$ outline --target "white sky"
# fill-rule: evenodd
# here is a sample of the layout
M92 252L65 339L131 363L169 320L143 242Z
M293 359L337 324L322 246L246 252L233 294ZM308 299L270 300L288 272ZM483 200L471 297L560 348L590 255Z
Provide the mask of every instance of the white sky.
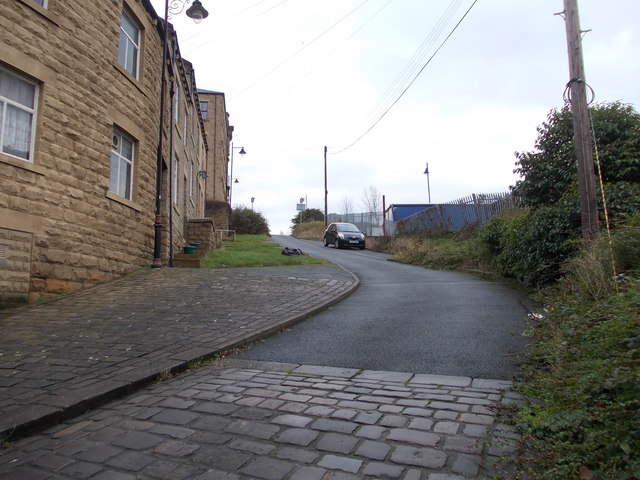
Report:
M234 147L244 146L247 155L234 154L232 202L250 207L255 196L254 208L265 216L274 234L288 234L300 197L308 198L308 207L324 210L324 145L328 146L328 213L343 213L344 198L350 198L357 211L362 211L363 190L373 185L389 204L427 203L427 177L423 173L428 161L432 203L445 202L475 193L503 192L516 181L514 151L532 151L539 127L550 109L563 106L562 94L569 79L565 26L562 17L553 15L563 10L563 0L478 0L454 33L403 96L369 133L341 154L380 118L434 53L475 0L201 0L211 15L197 26L183 13L170 19L177 30L182 56L193 63L199 88L224 92L234 132ZM581 29L590 31L583 39L586 79L595 92L597 102L617 100L640 106L640 0L579 0ZM163 0L151 0L158 14L164 15Z

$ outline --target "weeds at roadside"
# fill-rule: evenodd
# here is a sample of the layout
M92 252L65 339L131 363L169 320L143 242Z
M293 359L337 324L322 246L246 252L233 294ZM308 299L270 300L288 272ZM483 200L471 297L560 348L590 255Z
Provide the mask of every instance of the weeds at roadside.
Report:
M168 380L174 377L171 371L167 369L161 371L157 373L156 383L160 383Z
M529 457L529 468L535 472L544 472L544 478L551 480L606 479L627 480L640 478L640 309L640 280L628 278L621 286L610 280L607 287L603 284L594 289L593 278L586 283L584 272L573 272L557 289L545 291L548 308L544 318L532 331L537 341L529 354L529 361L524 367L520 389L533 400L515 416L524 435L525 443L535 454ZM593 252L576 261L583 265L593 260Z
M404 263L438 269L467 271L482 275L486 277L494 278L498 276L494 261L488 249L477 235L465 230L458 234L445 234L434 237L422 237L402 236L393 238L388 248L394 256L394 260Z

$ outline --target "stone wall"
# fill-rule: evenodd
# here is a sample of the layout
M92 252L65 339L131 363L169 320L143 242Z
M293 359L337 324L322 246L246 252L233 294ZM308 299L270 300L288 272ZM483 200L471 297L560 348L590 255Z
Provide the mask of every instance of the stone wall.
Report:
M188 243L199 243L201 252L220 248L221 242L216 233L214 224L212 218L204 218L202 219L193 219L187 222L187 231Z
M30 274L29 276L32 241L33 234L0 228L0 291L3 291L2 297L4 301L11 302L23 302L28 301Z
M225 230L229 228L231 211L228 203L217 201L207 201L205 208L205 217L211 218L213 219L216 230Z
M228 202L229 158L229 146L234 128L229 125L229 115L226 110L225 93L204 90L198 90L200 102L208 102L208 117L204 122L204 126L208 140L207 167L206 200Z

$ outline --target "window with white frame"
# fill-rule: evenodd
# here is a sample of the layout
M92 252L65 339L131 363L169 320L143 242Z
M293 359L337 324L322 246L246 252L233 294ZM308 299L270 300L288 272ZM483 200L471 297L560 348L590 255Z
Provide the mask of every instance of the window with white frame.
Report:
M45 0L34 0L35 3L45 8L47 7L47 1Z
M174 93L174 120L176 124L179 124L179 108L180 104L179 99L179 94L180 90L179 87L179 83L177 83Z
M129 137L114 127L112 141L110 177L110 191L128 200L132 200L133 173L135 142Z
M120 36L118 55L118 63L136 78L138 78L141 29L128 12L123 9L121 17Z
M172 176L172 202L174 205L178 205L179 183L179 170L180 162L177 156L174 161Z
M194 167L193 162L191 162L189 168L189 196L193 196L194 188Z
M186 144L187 140L188 128L188 116L185 108L183 127L183 144L187 145Z
M201 101L200 103L200 107L201 115L203 120L208 120L208 102L206 101Z
M34 120L36 116L36 108L39 89L37 84L0 67L0 143L2 153L28 161L33 162L34 129Z

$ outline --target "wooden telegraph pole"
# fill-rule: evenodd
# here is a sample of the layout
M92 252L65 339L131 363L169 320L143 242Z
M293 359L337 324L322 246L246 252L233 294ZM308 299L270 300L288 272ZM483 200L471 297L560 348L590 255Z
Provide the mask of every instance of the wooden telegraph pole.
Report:
M327 216L328 214L328 204L327 197L328 199L327 176L327 148L325 145L324 150L324 191L325 189L324 196L324 225L326 229L328 222Z
M583 239L588 241L594 239L598 231L598 217L592 142L590 132L590 120L586 94L586 85L582 47L582 32L580 28L577 0L563 0L569 60L570 80L567 86L572 111L578 179L578 186L580 201L582 233Z

